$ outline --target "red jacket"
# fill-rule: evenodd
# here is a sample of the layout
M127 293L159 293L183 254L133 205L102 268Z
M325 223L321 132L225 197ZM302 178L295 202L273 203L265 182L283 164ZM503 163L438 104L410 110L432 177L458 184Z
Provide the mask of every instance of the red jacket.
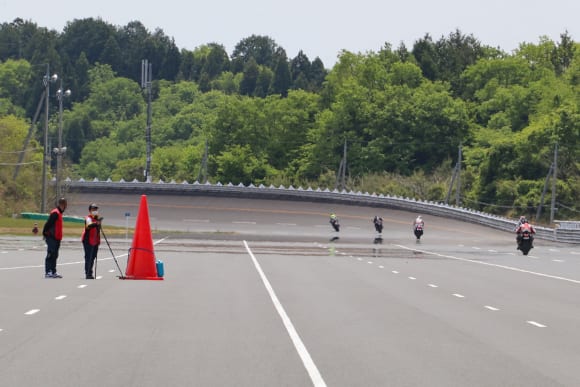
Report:
M531 234L535 234L535 230L533 226L531 224L527 223L522 223L516 230L517 235L526 231L530 232Z
M97 217L89 214L85 219L85 226L82 235L81 239L83 242L86 241L92 246L96 246L100 244L100 229L99 231L100 222Z
M63 218L61 210L57 207L52 210L47 221L44 226L43 231L43 236L53 238L61 242L63 235Z

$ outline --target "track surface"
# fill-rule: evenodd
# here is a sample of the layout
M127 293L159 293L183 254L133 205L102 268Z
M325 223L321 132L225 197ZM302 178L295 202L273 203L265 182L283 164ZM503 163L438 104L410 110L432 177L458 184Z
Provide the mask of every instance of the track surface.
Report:
M513 235L443 218L425 216L426 234L419 244L413 238L410 225L416 214L390 210L296 202L264 201L201 197L148 197L148 201L157 257L165 262L165 281L118 280L119 272L105 242L100 247L96 281L84 280L80 235L65 235L58 267L64 279L43 279L44 246L40 238L0 238L0 386L503 386L580 386L580 247L538 240L527 258L516 251ZM134 227L140 196L123 195L71 196L67 214L83 216L90 201L98 201L107 225ZM127 237L108 238L123 271L132 234L129 230ZM340 239L334 241L327 214L336 212L341 222ZM371 220L375 214L384 217L383 243L378 243Z

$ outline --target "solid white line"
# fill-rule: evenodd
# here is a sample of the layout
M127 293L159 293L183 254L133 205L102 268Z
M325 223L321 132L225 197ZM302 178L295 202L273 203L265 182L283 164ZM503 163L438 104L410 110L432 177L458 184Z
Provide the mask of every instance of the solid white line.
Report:
M545 328L547 326L534 321L527 321L528 324L541 328Z
M466 297L460 294L455 293L455 294L452 295L458 298L462 298Z
M319 371L309 353L276 295L269 281L265 275L261 267L256 258L250 249L245 239L243 242L247 251L250 256L259 275L281 319L310 377L312 382L315 387L325 387L326 385Z
M495 267L533 275L554 279L580 284L580 280L571 279L569 278L540 273L517 268L508 266L491 263L482 261L478 261L469 259L452 256L428 251L409 248L405 246L401 245L393 245L406 250L420 252L426 254L452 259L460 261L473 263L483 265Z
M485 305L487 306L483 306L487 309L493 311L499 311L499 309L492 306L491 306Z
M23 314L28 315L33 315L39 312L41 310L37 309L34 309L30 310Z
M62 300L68 296L65 295L62 295L55 297L55 300Z

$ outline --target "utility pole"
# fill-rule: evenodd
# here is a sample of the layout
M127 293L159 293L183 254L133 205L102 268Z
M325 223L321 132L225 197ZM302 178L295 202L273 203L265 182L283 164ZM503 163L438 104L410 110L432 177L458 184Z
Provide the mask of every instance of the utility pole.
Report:
M197 178L198 182L203 182L207 181L207 168L208 148L208 142L206 138L205 142L205 146L204 153L201 164L200 171Z
M49 106L50 84L51 82L55 82L59 77L55 74L51 77L49 64L47 62L46 67L46 73L43 79L43 81L45 88L45 113L44 136L43 162L42 175L42 187L41 204L40 209L41 213L46 213L47 195L47 173L48 165L50 162L50 155L48 143L49 119Z
M347 156L347 141L345 137L343 152L343 160L342 167L343 165L342 171L341 184L343 191L346 187L346 176Z
M554 156L553 166L552 187L551 207L550 216L550 224L552 224L554 220L555 207L556 193L557 171L558 148L558 144L557 141L555 145Z
M141 86L146 89L147 93L147 114L146 139L146 167L144 172L145 180L147 183L151 182L150 168L151 164L151 94L152 72L152 64L147 61L149 60L145 59L142 62L142 79Z
M539 221L541 215L541 211L543 206L548 184L553 173L554 164L551 164L545 180L545 182L542 193L536 216L536 222Z
M458 151L457 173L457 177L456 198L456 205L459 207L461 204L460 194L461 190L461 182L460 175L462 160L462 148L460 144Z

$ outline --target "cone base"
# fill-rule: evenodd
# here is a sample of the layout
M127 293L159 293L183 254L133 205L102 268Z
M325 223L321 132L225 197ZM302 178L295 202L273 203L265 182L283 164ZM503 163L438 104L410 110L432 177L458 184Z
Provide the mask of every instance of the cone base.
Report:
M164 280L164 277L146 277L128 276L122 277L124 278L119 277L120 279L131 280Z

